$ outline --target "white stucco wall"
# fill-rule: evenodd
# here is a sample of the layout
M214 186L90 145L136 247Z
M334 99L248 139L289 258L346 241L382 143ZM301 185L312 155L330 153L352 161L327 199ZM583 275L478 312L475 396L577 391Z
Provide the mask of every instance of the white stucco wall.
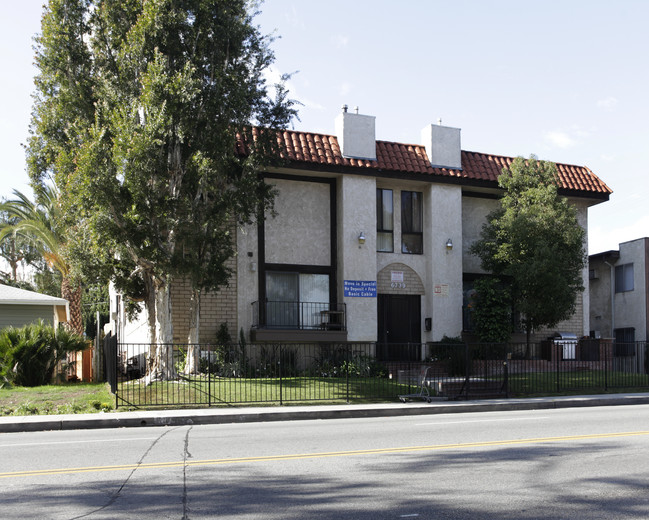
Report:
M276 187L277 193L275 200L275 216L267 215L265 225L265 254L267 263L278 263L312 265L331 265L331 258L329 245L331 240L330 223L330 188L328 184L323 183L275 179L267 179L268 182Z
M443 336L454 337L460 336L462 329L462 319L463 261L462 257L463 245L462 195L460 187L431 184L425 192L425 212L424 227L426 231L424 238L424 250L427 262L427 287L425 311L421 321L426 317L432 317L432 332L426 334L425 340L440 341ZM450 250L446 248L446 244L450 238L454 247Z
M426 244L431 241L428 232L428 218L426 209L429 205L428 184L406 182L387 179L378 179L376 188L392 189L393 199L393 252L376 252L377 272L381 272L385 267L403 263L414 271L423 285L425 294L421 296L421 342L429 341L430 334L424 331L424 319L430 316L426 294L432 290L427 269L428 262L425 254L406 254L402 253L401 222L401 191L415 191L423 193L423 226L424 230L423 237L424 253L426 249ZM390 291L390 294L412 294L410 286L403 289L396 288Z
M259 270L260 268L258 250L258 237L257 224L239 229L237 235L237 306L239 327L243 329L247 336L253 323L253 302L258 301L259 297Z
M116 292L114 285L110 282L109 289L110 319L110 331L118 336L119 343L151 343L148 324L148 313L143 303L139 303L140 312L130 321L126 313L122 296ZM107 331L105 326L105 333Z
M376 242L376 182L374 178L347 175L340 178L337 187L338 221L339 232L338 237L338 288L339 300L344 301L347 309L348 341L377 341L377 298L359 297L344 297L344 280L369 281L377 281ZM364 244L359 244L358 237L361 231L365 234L366 240Z
M394 214L394 253L376 252L377 272L390 265L400 263L410 267L420 277L425 293L421 298L421 342L441 340L443 336L455 337L461 335L462 323L462 256L463 244L461 206L461 188L457 186L447 186L438 184L408 183L380 179L377 183L377 187L393 190ZM423 192L423 239L424 255L401 254L401 190ZM432 331L425 331L425 318L432 318ZM453 243L453 249L449 251L445 246L449 237ZM407 288L403 294L409 293Z

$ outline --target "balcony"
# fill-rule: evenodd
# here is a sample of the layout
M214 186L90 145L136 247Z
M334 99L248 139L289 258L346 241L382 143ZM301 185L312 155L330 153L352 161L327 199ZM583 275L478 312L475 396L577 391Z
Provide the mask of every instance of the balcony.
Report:
M252 302L253 320L251 335L253 341L295 341L299 342L320 341L347 341L346 308L344 303L279 301Z

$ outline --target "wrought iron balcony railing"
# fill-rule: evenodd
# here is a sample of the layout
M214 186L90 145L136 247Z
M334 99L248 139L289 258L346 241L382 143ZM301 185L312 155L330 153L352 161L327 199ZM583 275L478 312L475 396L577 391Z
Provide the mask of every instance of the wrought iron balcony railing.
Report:
M267 301L263 302L256 301L252 303L253 311L253 328L262 329L316 330L325 330L346 331L346 308L344 303Z

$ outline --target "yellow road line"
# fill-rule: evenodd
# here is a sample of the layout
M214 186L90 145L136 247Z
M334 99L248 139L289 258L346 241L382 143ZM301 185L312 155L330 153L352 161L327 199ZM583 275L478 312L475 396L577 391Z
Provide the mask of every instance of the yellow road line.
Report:
M0 473L0 478L43 476L67 474L144 469L155 469L188 466L198 466L293 460L354 456L379 454L406 453L411 452L474 448L501 446L557 442L617 438L649 435L649 431L638 431L636 432L629 432L534 438L514 440L491 441L437 445L399 447L344 451L313 453L233 458L191 461L193 460L153 463L114 465L87 467L34 470Z

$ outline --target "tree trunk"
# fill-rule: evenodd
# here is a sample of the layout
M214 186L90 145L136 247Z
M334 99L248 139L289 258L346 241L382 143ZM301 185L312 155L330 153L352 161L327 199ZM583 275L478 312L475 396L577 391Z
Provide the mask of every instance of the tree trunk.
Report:
M188 347L186 361L183 373L187 375L200 373L200 322L201 300L201 289L192 289L192 295L190 301L190 321L188 339Z
M154 381L174 380L177 376L174 364L173 327L172 320L172 311L170 283L170 277L165 280L158 280L154 283L155 291L155 331L156 343L152 343L150 352L151 364L149 372L145 379L145 383L149 384Z
M82 289L80 284L73 285L68 276L62 276L61 291L62 298L68 300L69 304L70 320L68 326L72 331L80 335L84 333L83 327L81 299L82 295Z
M157 344L156 327L155 291L152 275L148 272L144 272L143 277L145 288L145 298L144 302L147 313L147 321L149 332L149 340L151 344Z

